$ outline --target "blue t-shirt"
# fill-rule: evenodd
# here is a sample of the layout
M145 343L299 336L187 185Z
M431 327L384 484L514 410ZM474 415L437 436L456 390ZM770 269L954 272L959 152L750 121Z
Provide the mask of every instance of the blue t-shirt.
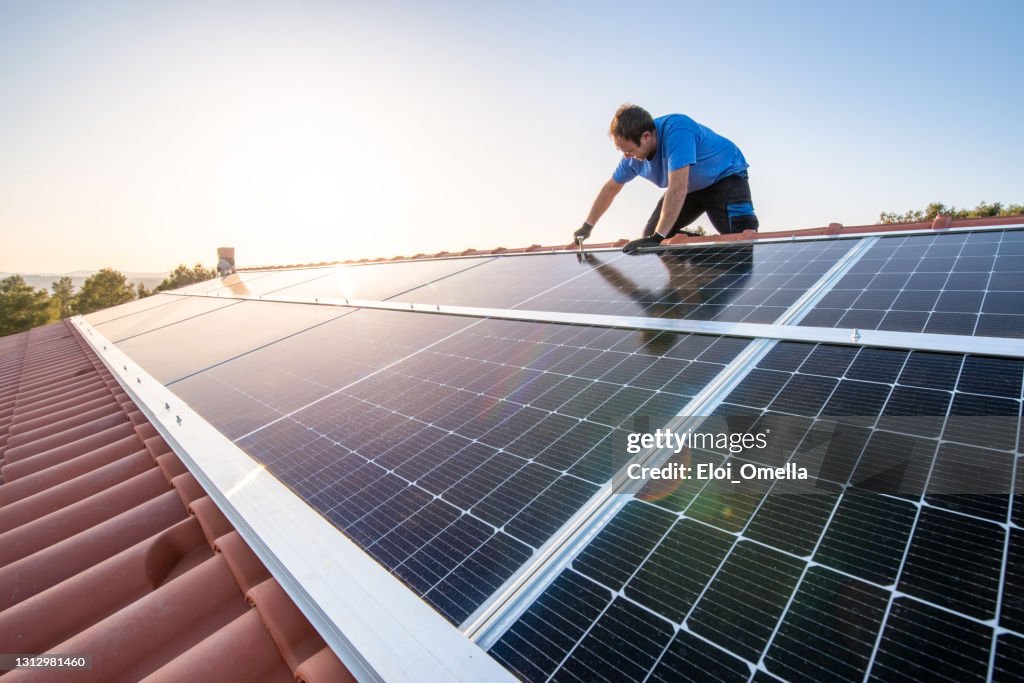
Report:
M690 165L688 192L697 191L708 187L723 178L745 171L748 165L743 155L734 143L685 115L672 114L654 119L657 137L657 150L651 160L640 160L623 157L611 178L619 183L625 183L640 175L662 188L668 187L668 173Z

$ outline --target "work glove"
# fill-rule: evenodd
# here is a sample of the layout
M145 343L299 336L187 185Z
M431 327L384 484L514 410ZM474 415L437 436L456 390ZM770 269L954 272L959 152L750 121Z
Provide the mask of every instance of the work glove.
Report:
M590 236L594 226L588 223L584 222L581 227L574 232L573 237L573 244L578 243L580 239L587 240Z
M665 238L656 232L649 235L629 242L623 247L622 251L627 254L631 254L642 248L658 246Z

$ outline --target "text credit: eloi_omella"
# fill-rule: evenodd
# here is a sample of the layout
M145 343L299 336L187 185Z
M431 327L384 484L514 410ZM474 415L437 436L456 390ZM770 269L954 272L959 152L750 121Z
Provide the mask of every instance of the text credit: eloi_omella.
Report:
M647 466L638 462L631 463L626 470L627 478L634 480L723 480L734 484L752 480L808 480L807 468L788 463L782 466L771 466L749 462L736 462L729 460L720 465L711 462L691 463L685 457L682 462L677 458L672 461L658 466ZM626 452L633 457L650 450L665 451L677 455L691 449L722 452L733 454L754 450L763 450L769 446L770 429L763 432L751 433L701 432L690 429L678 433L667 427L650 432L632 432L627 435Z

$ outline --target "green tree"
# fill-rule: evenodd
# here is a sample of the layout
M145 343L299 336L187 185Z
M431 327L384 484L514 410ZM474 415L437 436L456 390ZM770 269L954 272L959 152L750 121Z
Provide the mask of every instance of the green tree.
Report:
M136 286L136 294L138 299L146 298L147 297L152 296L155 292L146 287L144 283L140 282Z
M56 315L61 319L68 318L72 314L72 310L74 299L74 287L72 279L68 276L64 276L50 285L53 292L53 299Z
M86 279L75 300L74 311L79 314L85 314L98 310L130 301L136 298L134 289L123 274L111 268L105 268Z
M1011 216L1024 214L1024 204L1011 204L1004 206L1000 201L992 204L982 201L974 209L959 209L940 202L931 202L924 210L910 210L902 214L894 212L882 212L879 217L879 223L885 224L932 221L939 215L948 215L956 219L986 217Z
M197 263L192 269L183 264L179 265L175 270L156 287L154 291L159 292L167 290L179 288L188 285L212 279L217 277L217 272L213 269L204 268L201 264Z
M0 336L24 331L51 321L51 304L48 293L44 290L37 290L27 284L21 276L13 275L0 281Z

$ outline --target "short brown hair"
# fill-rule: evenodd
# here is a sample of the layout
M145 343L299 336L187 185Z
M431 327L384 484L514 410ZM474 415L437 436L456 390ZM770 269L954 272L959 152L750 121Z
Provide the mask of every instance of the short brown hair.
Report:
M638 145L641 143L641 137L644 132L655 132L655 125L651 114L641 107L628 103L620 106L610 124L609 132L611 136L628 140Z

